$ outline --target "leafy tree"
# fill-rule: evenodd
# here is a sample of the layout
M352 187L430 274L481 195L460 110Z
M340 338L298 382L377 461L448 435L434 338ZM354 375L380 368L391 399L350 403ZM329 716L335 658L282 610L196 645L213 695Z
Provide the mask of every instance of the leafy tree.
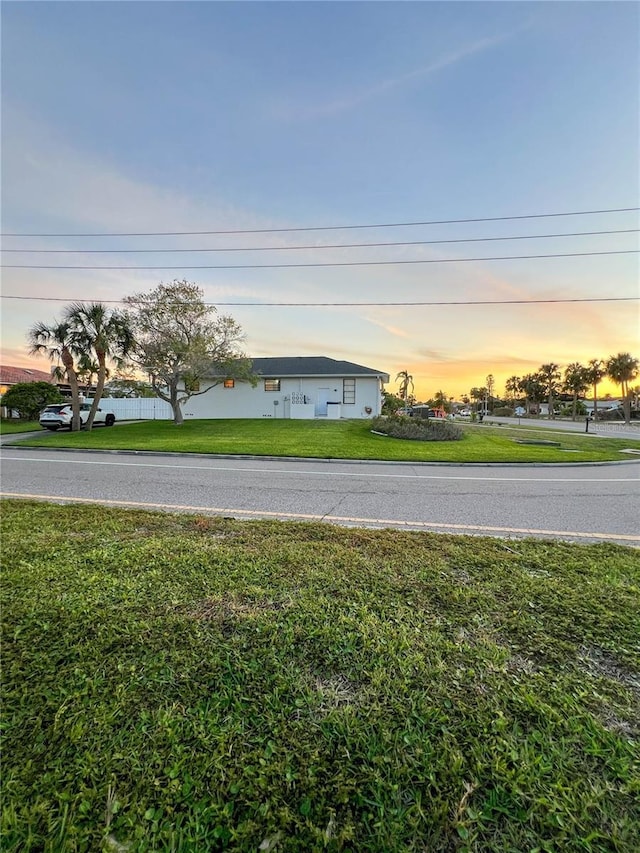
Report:
M75 359L76 351L71 326L68 321L56 322L49 326L41 322L36 323L28 332L29 350L31 354L44 354L52 362L59 362L53 373L57 378L68 381L71 391L72 413L71 431L78 431L81 425L80 420L80 402L78 380L75 365Z
M202 394L227 379L256 383L257 379L251 372L251 363L239 347L244 337L241 328L232 317L218 315L217 310L204 304L202 290L193 283L175 280L172 284L161 284L152 291L133 295L124 300L129 308L127 314L135 340L129 359L134 366L148 374L153 388L158 397L171 404L175 425L183 424L182 405L192 397ZM212 384L200 391L200 383L205 379Z
M555 417L554 410L554 396L559 391L561 375L558 364L552 363L548 363L542 365L538 373L545 387L548 405L548 415L551 420Z
M404 407L405 403L400 397L390 392L382 391L383 400L381 412L386 415L392 414Z
M630 424L631 416L630 412L631 406L630 384L638 375L640 371L640 362L629 353L624 352L610 357L607 361L607 374L613 381L620 385L623 403L623 408L626 424Z
M413 376L406 370L402 370L396 376L396 381L399 381L399 388L398 395L403 401L405 405L411 405L413 401L413 395L414 387Z
M589 381L586 368L578 362L570 363L565 369L564 374L564 390L573 394L572 416L572 420L576 420L578 396L586 391L589 386Z
M156 396L154 391L150 383L130 377L118 376L109 380L105 387L105 395L114 398L152 398Z
M65 310L65 318L71 329L71 336L75 350L81 354L78 364L78 371L90 376L97 373L97 381L91 409L84 428L91 429L103 392L108 373L107 359L121 365L133 347L133 335L125 312L109 309L104 303L93 303L74 303ZM96 361L93 363L91 354L95 354Z
M586 368L586 377L593 389L594 406L593 415L597 420L597 387L600 382L607 374L606 364L602 360L596 359L591 359Z
M8 389L2 397L1 404L9 409L18 411L20 418L27 420L37 420L40 412L47 405L61 402L63 399L58 388L54 384L44 381L30 382L17 383Z

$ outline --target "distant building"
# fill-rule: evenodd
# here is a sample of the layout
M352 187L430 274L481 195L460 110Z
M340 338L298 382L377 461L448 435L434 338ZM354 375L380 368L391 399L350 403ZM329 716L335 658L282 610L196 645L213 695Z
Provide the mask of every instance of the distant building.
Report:
M38 382L44 381L56 384L53 380L50 373L44 371L27 368L0 365L0 395L5 394L10 387L19 383Z
M51 372L28 368L0 365L0 396L6 393L10 387L20 383L37 382L48 382L56 386L63 397L71 397L71 391L70 386L66 383L56 380ZM95 391L95 385L86 385L79 383L80 394L88 396Z

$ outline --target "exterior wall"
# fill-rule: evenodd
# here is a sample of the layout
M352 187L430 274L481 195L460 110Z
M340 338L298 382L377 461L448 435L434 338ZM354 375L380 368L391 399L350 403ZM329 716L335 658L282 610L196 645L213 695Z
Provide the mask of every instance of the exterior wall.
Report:
M219 384L205 393L190 399L183 407L184 419L225 418L272 418L297 419L332 418L336 417L362 419L373 417L381 412L381 382L377 376L350 376L345 378L355 380L355 403L343 404L343 377L282 377L279 392L264 391L264 378L253 389L249 383L236 383L235 388L225 388Z
M127 420L172 420L173 416L170 404L158 398L114 398L102 397L99 407L112 411L118 421Z

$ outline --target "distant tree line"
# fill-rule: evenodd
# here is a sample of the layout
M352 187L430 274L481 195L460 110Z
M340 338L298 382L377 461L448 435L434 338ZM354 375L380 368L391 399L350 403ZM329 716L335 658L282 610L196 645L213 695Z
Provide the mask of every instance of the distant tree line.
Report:
M634 394L631 384L640 372L640 361L629 353L623 352L605 359L591 359L586 366L576 361L568 365L561 371L560 366L552 362L541 365L538 371L520 377L511 375L505 385L507 400L523 402L528 413L531 406L546 400L550 419L555 417L555 404L559 394L572 395L572 419L576 420L579 398L589 391L593 393L594 417L598 416L598 385L606 376L620 387L625 421L629 424L631 417L631 405Z
M495 382L492 373L486 377L485 385L471 388L468 395L463 395L461 402L467 405L473 404L482 411L492 411L498 404L513 407L521 403L528 413L546 401L550 418L555 418L556 406L561 396L570 397L571 416L574 421L579 414L585 411L581 400L588 391L593 397L593 415L598 418L598 386L604 378L609 378L620 387L625 422L630 424L632 404L637 408L640 395L640 386L631 387L640 372L640 361L628 352L622 352L605 359L592 358L586 365L576 362L569 364L562 371L559 364L551 362L542 364L537 371L521 376L514 375L508 378L505 385L505 395L502 400L494 395ZM415 403L413 395L413 377L405 370L397 374L396 381L400 384L397 396L385 391L383 411L390 412ZM439 389L426 403L431 408L452 412L454 399Z

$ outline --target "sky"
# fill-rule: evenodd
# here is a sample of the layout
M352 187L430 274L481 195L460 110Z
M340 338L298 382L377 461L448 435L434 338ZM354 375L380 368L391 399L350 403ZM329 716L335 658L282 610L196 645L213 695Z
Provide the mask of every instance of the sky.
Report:
M535 371L545 361L565 365L626 351L640 357L638 301L423 305L414 303L638 298L638 212L585 213L637 207L640 188L639 6L627 2L150 2L2 2L2 234L71 236L3 236L0 362L48 370L47 361L29 356L25 333L36 321L53 322L69 301L117 301L174 279L188 279L203 288L204 298L242 325L250 357L320 355L351 361L389 373L393 392L398 371L413 375L417 399L427 399L439 389L458 400L492 373L499 394L507 377ZM7 266L82 266L86 269L11 268ZM248 234L184 234L198 231L255 231ZM343 247L355 243L414 243L410 245ZM625 231L629 233L556 236L588 231ZM551 254L573 256L518 259L512 256ZM409 224L474 219L491 221Z

